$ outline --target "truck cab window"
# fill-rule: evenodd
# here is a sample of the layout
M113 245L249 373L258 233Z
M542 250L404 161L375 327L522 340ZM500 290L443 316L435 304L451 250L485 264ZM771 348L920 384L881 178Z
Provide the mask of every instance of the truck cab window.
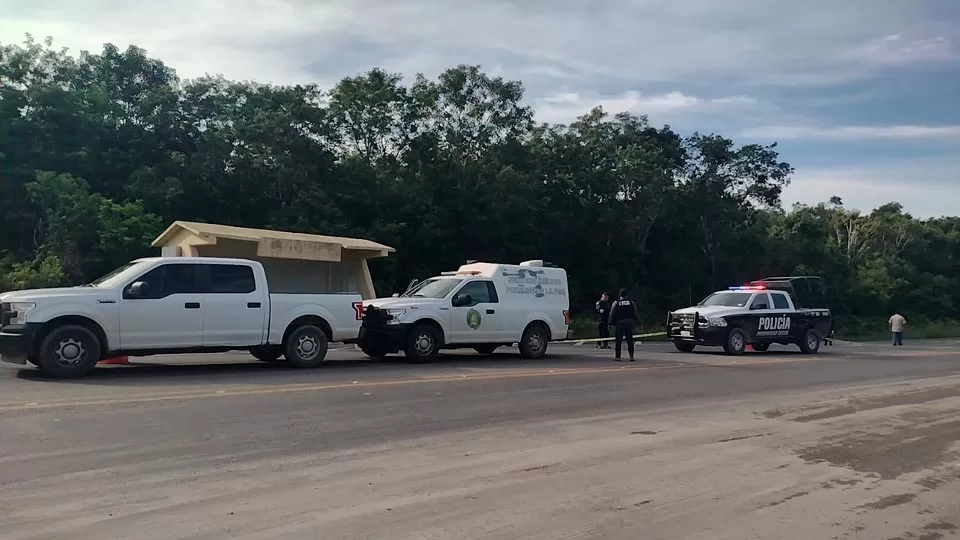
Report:
M760 293L756 295L751 303L750 308L752 310L757 310L770 309L770 301L768 293Z
M200 292L197 277L197 265L191 264L167 264L154 269L133 281L145 283L142 295L137 299L160 299L175 294L191 294ZM130 298L127 293L129 285L124 291L124 298Z
M773 300L773 305L775 309L782 310L786 310L790 308L789 303L785 294L781 293L770 293Z
M471 298L471 302L465 306L474 306L481 303L491 303L490 292L487 281L472 281L463 286L457 293L457 295L469 294Z
M204 288L204 292L208 293L231 294L247 294L256 291L256 283L252 267L242 265L212 264L206 266L209 272L207 282Z

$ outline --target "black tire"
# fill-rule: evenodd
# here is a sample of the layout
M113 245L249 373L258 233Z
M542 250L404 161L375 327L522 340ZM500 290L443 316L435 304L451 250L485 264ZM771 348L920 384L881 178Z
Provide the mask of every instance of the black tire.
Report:
M83 326L67 325L55 328L46 335L34 360L39 369L46 374L61 378L79 378L85 376L95 367L101 356L101 345L95 334Z
M757 343L752 345L752 347L755 351L760 352L765 352L769 350L770 344L768 343Z
M480 354L487 355L493 354L493 353L498 347L498 345L488 345L484 344L486 345L481 345L474 347L475 351Z
M528 359L538 359L544 357L547 351L549 340L549 336L545 327L539 323L533 323L526 328L523 333L518 347L522 357Z
M694 351L697 344L683 341L674 341L675 348L679 351L685 353L690 353Z
M253 357L262 362L272 363L277 362L283 354L283 348L279 346L269 346L265 347L260 347L250 350Z
M434 326L427 324L418 324L413 327L408 334L404 351L406 357L410 363L429 363L435 361L438 355L441 344L440 333Z
M798 344L801 351L806 354L816 354L820 349L822 342L821 338L817 331L813 329L809 329L804 334Z
M388 353L384 351L379 348L368 345L367 346L359 345L361 351L369 358L375 360L381 360L386 357Z
M284 356L290 364L298 368L315 368L325 360L329 345L327 336L320 327L312 325L304 325L291 330L283 346Z
M723 345L724 352L731 355L739 355L743 354L746 348L747 340L747 335L741 328L733 328L730 331Z

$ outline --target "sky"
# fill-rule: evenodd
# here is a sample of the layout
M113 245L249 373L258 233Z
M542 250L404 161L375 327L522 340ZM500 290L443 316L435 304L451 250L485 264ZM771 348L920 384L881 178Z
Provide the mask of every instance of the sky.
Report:
M687 134L697 131L722 134L741 144L777 142L782 158L796 170L782 198L787 209L795 202L814 204L839 195L847 207L867 211L894 200L918 218L960 214L960 0L533 0L166 0L162 2L130 2L122 0L0 0L0 43L21 42L26 32L74 50L98 51L104 42L139 45L174 68L182 79L217 73L229 78L283 84L310 82L330 86L342 78L379 67L411 77L420 72L432 77L457 64L479 65L488 73L524 82L527 99L543 122L568 122L599 104L609 112L631 111Z

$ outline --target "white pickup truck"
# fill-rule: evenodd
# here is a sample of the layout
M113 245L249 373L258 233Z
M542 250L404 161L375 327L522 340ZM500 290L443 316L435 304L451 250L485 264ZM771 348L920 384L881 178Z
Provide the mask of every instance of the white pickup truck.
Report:
M351 342L357 339L362 315L362 300L360 294L270 294L264 268L259 262L241 259L194 257L161 257L138 259L89 284L75 287L15 291L0 295L0 360L17 364L32 363L50 375L67 378L83 377L102 359L122 355L130 356L246 350L262 361L276 361L282 356L295 367L314 367L325 359L329 342Z

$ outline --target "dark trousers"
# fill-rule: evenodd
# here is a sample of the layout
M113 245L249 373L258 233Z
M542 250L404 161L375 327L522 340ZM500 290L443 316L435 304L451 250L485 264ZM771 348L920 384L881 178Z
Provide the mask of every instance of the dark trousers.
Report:
M609 338L610 334L609 331L609 325L605 322L597 322L597 337L602 339L603 338ZM608 348L610 343L603 341L597 344L599 348Z
M903 333L902 331L900 332L893 332L893 345L898 346L902 346L903 344Z
M629 319L618 321L615 325L615 358L621 358L622 342L626 340L629 357L633 360L634 354L634 341L635 321Z

